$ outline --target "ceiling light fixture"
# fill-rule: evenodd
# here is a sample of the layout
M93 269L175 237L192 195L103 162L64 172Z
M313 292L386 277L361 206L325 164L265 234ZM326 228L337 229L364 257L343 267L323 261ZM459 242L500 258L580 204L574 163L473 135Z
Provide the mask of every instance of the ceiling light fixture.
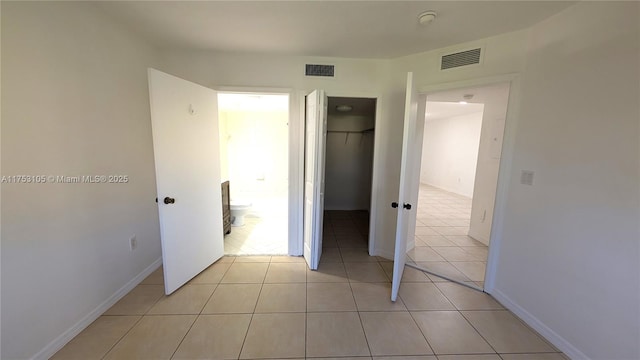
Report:
M465 100L459 101L459 104L465 105L468 104L468 100L471 100L474 96L474 94L465 94L464 93L463 98Z
M434 11L430 10L422 13L418 16L418 20L420 24L421 25L426 26L428 25L436 19L437 13Z
M352 111L353 107L349 105L338 105L337 107L336 105L336 110L340 112L348 112Z

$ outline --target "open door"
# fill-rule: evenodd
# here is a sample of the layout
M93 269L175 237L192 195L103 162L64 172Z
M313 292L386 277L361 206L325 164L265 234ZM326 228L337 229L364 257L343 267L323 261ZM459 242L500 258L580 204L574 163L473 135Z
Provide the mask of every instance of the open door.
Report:
M306 96L305 146L304 183L304 226L303 230L304 246L303 254L308 265L311 270L317 270L322 252L323 220L325 183L324 179L327 115L327 99L323 90L315 90Z
M217 110L217 95L215 91L153 69L148 69L155 166L162 249L165 293L170 294L224 255L220 175L219 144Z
M415 146L415 132L418 109L418 99L417 94L413 80L413 74L410 72L407 77L407 83L403 135L403 142L401 160L401 166L398 202L391 205L398 208L394 257L391 300L396 302L406 261L407 241L411 217L409 211L415 212L415 207L416 203L411 200L413 176L413 150Z

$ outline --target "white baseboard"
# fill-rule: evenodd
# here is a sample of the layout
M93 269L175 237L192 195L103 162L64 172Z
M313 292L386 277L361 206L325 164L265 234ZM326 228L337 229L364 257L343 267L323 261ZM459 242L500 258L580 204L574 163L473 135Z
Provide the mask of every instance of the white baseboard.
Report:
M482 243L487 246L489 246L489 240L485 238L479 234L474 232L470 230L468 234L468 236Z
M511 311L522 320L541 335L547 340L571 359L590 360L590 358L550 328L543 323L533 315L517 304L499 290L494 290L489 293L504 306Z
M148 276L162 265L162 258L159 258L141 272L93 310L85 316L78 322L47 345L40 351L31 358L34 360L46 360L50 358L70 341L87 327L117 302L134 288Z

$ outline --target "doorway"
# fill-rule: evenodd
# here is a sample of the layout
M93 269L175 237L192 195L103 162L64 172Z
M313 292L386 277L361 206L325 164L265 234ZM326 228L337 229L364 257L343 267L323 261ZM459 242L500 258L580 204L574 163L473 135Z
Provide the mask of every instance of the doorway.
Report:
M368 248L369 222L371 207L371 200L373 165L373 157L376 113L376 99L370 98L342 97L328 97L327 122L327 135L325 169L325 232L329 246L333 240L342 248Z
M503 137L510 87L510 82L491 85L452 90L428 94L426 101L423 145L420 164L420 178L414 247L408 251L409 264L428 271L433 281L454 281L479 289L483 289L488 255Z
M323 257L329 260L339 257L347 262L368 257L368 251L372 192L373 158L377 99L373 98L341 97L328 97L327 114L327 136L325 154L325 185L323 235Z
M285 255L289 253L288 218L289 186L289 94L243 93L232 93L222 92L218 94L221 178L223 185L228 181L230 204L230 216L231 226L224 238L224 255Z

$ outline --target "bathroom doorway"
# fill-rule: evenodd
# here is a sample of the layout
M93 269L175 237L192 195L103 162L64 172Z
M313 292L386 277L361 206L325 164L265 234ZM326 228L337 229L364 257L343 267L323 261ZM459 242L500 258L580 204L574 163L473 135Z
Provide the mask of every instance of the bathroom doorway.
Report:
M289 94L281 94L219 92L218 97L220 135L221 178L224 185L228 180L230 204L230 216L231 226L224 238L225 255L288 255L289 241L288 237L289 141Z

